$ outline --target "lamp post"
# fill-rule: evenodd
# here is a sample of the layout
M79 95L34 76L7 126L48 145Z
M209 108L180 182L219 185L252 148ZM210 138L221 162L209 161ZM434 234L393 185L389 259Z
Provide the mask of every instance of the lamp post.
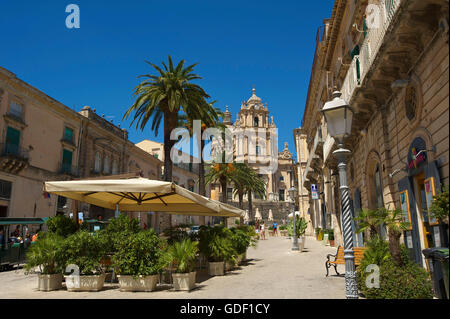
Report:
M299 250L298 241L296 233L296 222L295 203L295 198L297 193L297 189L294 187L292 187L288 190L289 194L290 200L292 204L293 208L293 244L291 250L293 251L297 251Z
M338 149L332 153L338 160L338 168L340 180L341 210L343 218L343 228L345 271L346 297L349 299L358 299L358 292L354 259L353 246L353 241L352 218L346 172L346 161L351 152L344 148L344 138L351 134L353 111L351 107L341 98L341 92L335 91L333 94L333 100L326 103L321 111L326 120L328 133L331 137L336 139L338 143Z

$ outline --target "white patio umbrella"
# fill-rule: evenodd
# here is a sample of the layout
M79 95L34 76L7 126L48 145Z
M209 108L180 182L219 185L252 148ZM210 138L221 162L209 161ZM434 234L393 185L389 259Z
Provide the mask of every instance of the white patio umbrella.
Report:
M259 213L259 209L257 206L256 210L255 217L256 220L261 219L262 219L262 216L260 212Z
M268 219L269 221L273 221L273 214L272 209L269 209L269 214Z
M244 221L246 221L244 222L249 221L250 217L249 219L249 211L247 210L245 210Z
M115 179L104 179L65 181L44 182L44 192L55 194L79 201L85 202L113 210L117 207L119 211L143 211L164 212L169 214L199 216L239 217L244 216L244 211L227 204L222 203L197 194L173 183L148 179L140 177L131 177L133 178Z
M299 213L301 212L297 211L295 212L296 216L299 216L301 214ZM291 213L287 216L290 218L293 218L293 213Z

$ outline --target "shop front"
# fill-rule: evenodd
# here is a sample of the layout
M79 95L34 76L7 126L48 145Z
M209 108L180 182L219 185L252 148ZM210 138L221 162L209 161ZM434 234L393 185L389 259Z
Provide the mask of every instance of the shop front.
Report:
M433 197L441 191L440 177L437 162L430 160L429 154L431 147L420 137L416 137L410 145L408 153L406 170L409 176L402 178L398 183L400 198L400 203L405 221L410 223L409 229L404 232L404 242L410 253L410 258L419 264L428 268L423 257L422 250L427 248L436 247L448 246L446 230L441 227L436 219L432 218L430 213Z

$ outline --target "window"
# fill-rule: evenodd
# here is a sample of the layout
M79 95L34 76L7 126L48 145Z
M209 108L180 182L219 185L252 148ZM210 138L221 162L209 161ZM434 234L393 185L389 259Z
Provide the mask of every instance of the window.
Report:
M109 174L110 172L110 159L108 155L106 155L104 159L104 164L103 171L105 174Z
M67 202L67 198L62 196L59 196L58 194L57 203L57 208L59 209L63 209Z
M73 155L72 151L71 151L64 149L63 150L62 168L62 172L65 173L69 173L71 172L72 164L72 155Z
M227 188L227 200L231 201L233 198L233 188Z
M96 152L95 156L94 171L96 172L100 172L101 168L101 156L99 152Z
M283 189L279 191L279 201L285 201L285 190Z
M259 127L259 119L260 118L256 117L254 119L254 125L255 127Z
M112 169L112 174L115 175L119 173L118 170L118 163L116 159L113 160Z
M23 118L22 117L23 106L20 104L14 101L11 101L10 103L10 107L9 114L19 118Z
M256 148L256 155L260 155L260 146L257 145Z
M153 155L154 159L155 157L157 160L159 155L156 153L154 153Z
M4 199L9 200L11 196L12 183L8 181L2 180L0 180L0 198Z
M6 138L5 153L8 154L17 155L19 151L20 135L20 131L14 128L8 126L7 131Z
M382 186L381 181L381 175L379 167L379 165L377 165L376 170L374 176L375 187L376 197L376 202L377 208L379 208L384 207L383 194Z
M284 181L284 177L282 176L280 176L279 180L282 181Z
M405 96L405 109L407 118L411 121L415 118L417 106L417 95L416 90L414 86L410 86L406 89Z
M64 138L62 138L66 141L74 143L73 142L73 130L71 128L65 127L64 132Z
M194 192L194 187L195 186L191 185L188 187L189 191Z

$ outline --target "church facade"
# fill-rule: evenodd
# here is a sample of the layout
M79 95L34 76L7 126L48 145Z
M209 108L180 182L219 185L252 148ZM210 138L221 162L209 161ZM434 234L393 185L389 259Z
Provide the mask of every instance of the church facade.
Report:
M288 193L289 188L295 185L295 178L293 154L289 151L287 142L284 143L284 149L279 152L277 128L273 116L270 116L267 103L263 103L261 98L257 96L253 87L252 95L247 101L243 101L234 123L230 120L232 116L227 107L222 121L232 134L232 160L236 162L244 162L256 170L266 183L266 193L263 199L254 194L252 196L252 208L249 209L248 195L244 196L244 208L247 212L246 220L262 220L270 224L274 222L283 223L287 221L288 215L294 208L290 201ZM221 192L226 191L229 204L238 206L238 196L233 194L234 186L230 184L225 191L220 189L220 185L212 185L212 196L219 200Z

